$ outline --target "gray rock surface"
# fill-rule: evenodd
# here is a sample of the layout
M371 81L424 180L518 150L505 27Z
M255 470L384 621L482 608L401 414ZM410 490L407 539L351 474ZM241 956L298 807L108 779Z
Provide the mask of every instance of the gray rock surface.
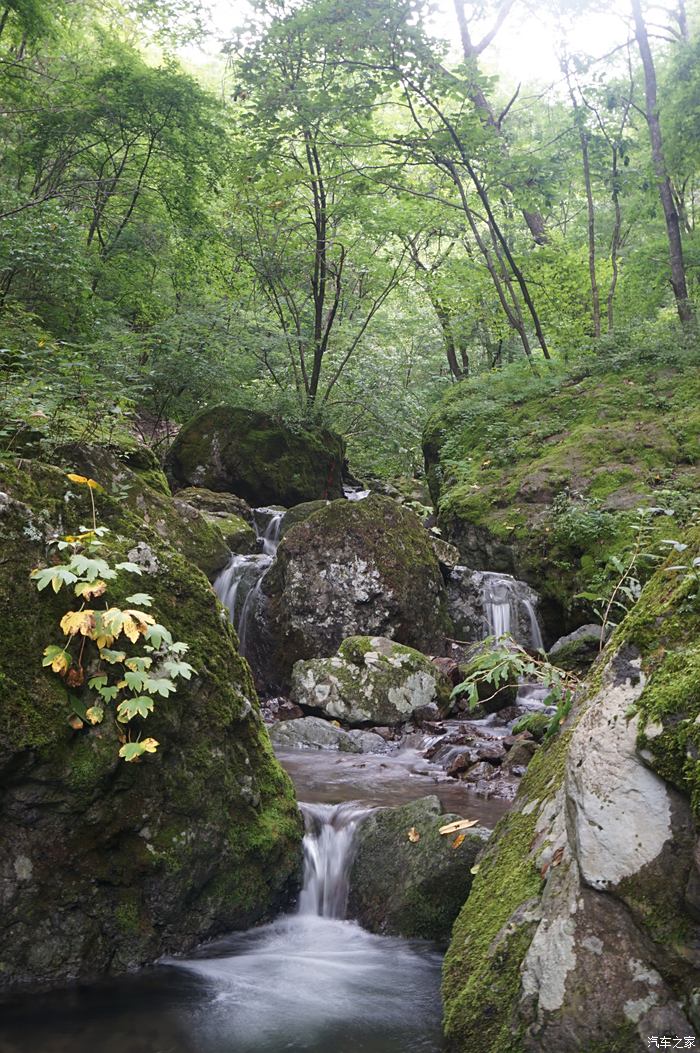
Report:
M310 716L278 722L270 727L270 738L274 746L280 749L300 748L311 749L327 749L350 753L382 753L388 750L387 742L380 736L371 732L355 729L348 731L322 718Z
M443 681L437 668L429 659L415 650L383 637L356 636L344 641L336 655L330 658L296 662L292 673L291 698L298 705L304 708L323 712L327 717L353 725L393 725L407 722L419 711L435 716L439 712L425 709L439 701L447 708L450 687Z
M350 875L349 892L349 914L372 932L438 940L447 940L453 922L469 892L473 878L471 870L491 831L477 826L449 835L440 835L439 828L461 818L452 814L444 814L438 797L429 796L399 807L377 810L366 819L356 835L356 851Z

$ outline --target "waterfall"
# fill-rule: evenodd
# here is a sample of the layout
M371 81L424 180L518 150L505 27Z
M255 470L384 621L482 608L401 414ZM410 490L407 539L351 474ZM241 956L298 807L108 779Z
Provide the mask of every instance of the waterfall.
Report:
M521 645L537 650L544 647L536 611L538 600L537 594L526 583L517 580L510 575L493 572L480 571L474 573L473 578L481 592L485 622L485 630L490 635L498 637L509 634Z
M322 804L299 804L307 827L303 843L304 859L303 885L299 903L299 914L340 919L345 917L347 903L349 871L352 862L354 837L357 827L372 809L354 802L344 802L338 805Z
M229 610L231 620L239 636L240 653L245 656L251 626L262 597L262 579L271 565L279 544L282 522L285 514L284 510L263 507L253 510L253 523L261 549L259 554L234 555L214 583L214 590L219 598Z

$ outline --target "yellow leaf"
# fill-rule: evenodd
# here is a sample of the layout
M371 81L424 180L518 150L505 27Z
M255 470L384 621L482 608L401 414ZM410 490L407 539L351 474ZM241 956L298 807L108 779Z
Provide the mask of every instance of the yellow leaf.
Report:
M415 827L411 827L408 832L408 840L412 843L417 843L420 839L420 835Z
M458 832L458 831L478 825L478 820L459 820L446 825L440 828L438 832L442 835L445 835Z
M67 473L67 478L71 481L77 484L86 485L89 483L87 477L73 473Z
M452 847L455 849L459 848L465 840L466 834L459 834L452 843Z
M480 864L475 864L474 866L470 868L470 873L473 875L479 874L478 873L480 869Z
M88 487L93 490L101 490L103 489L99 483L95 480L91 478L87 478L87 483Z
M159 742L153 738L148 738L141 740L141 744L146 752L155 753L159 744Z
M63 676L67 670L70 663L65 651L62 651L55 657L51 663L51 669L56 673Z
M90 724L95 725L100 723L104 717L104 709L100 706L95 706L87 709L85 714Z
M67 612L61 620L60 625L65 634L73 636L79 634L86 636L90 636L95 627L95 622L94 611L90 609L76 612Z
M107 588L107 584L103 580L99 579L93 582L80 582L75 587L75 594L86 599L96 598L104 594Z

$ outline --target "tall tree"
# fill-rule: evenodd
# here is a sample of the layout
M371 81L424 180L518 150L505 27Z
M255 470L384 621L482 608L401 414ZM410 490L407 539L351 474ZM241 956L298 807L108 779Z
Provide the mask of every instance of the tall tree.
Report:
M690 324L694 318L693 306L689 300L679 219L665 157L658 103L656 70L649 42L649 36L640 0L631 0L635 27L635 33L643 66L646 104L645 109L650 139L652 158L665 221L669 251L672 288L679 317L684 326Z

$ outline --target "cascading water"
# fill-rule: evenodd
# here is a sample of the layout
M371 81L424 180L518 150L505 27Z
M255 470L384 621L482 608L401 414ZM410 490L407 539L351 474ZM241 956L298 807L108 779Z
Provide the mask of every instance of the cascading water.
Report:
M346 913L349 871L352 860L352 848L356 829L372 809L353 802L345 802L339 805L321 804L299 804L307 826L303 844L304 852L304 880L299 902L299 913L329 918L344 918Z
M262 579L271 565L279 543L282 523L285 513L284 509L258 508L253 511L253 523L262 551L256 554L234 555L214 583L215 592L228 609L233 624L238 634L241 654L246 656L251 626L262 595Z
M536 593L525 583L516 579L509 575L492 572L480 571L472 576L481 590L486 628L489 635L498 636L509 634L521 645L536 650L543 648L543 641L536 613L538 598Z

